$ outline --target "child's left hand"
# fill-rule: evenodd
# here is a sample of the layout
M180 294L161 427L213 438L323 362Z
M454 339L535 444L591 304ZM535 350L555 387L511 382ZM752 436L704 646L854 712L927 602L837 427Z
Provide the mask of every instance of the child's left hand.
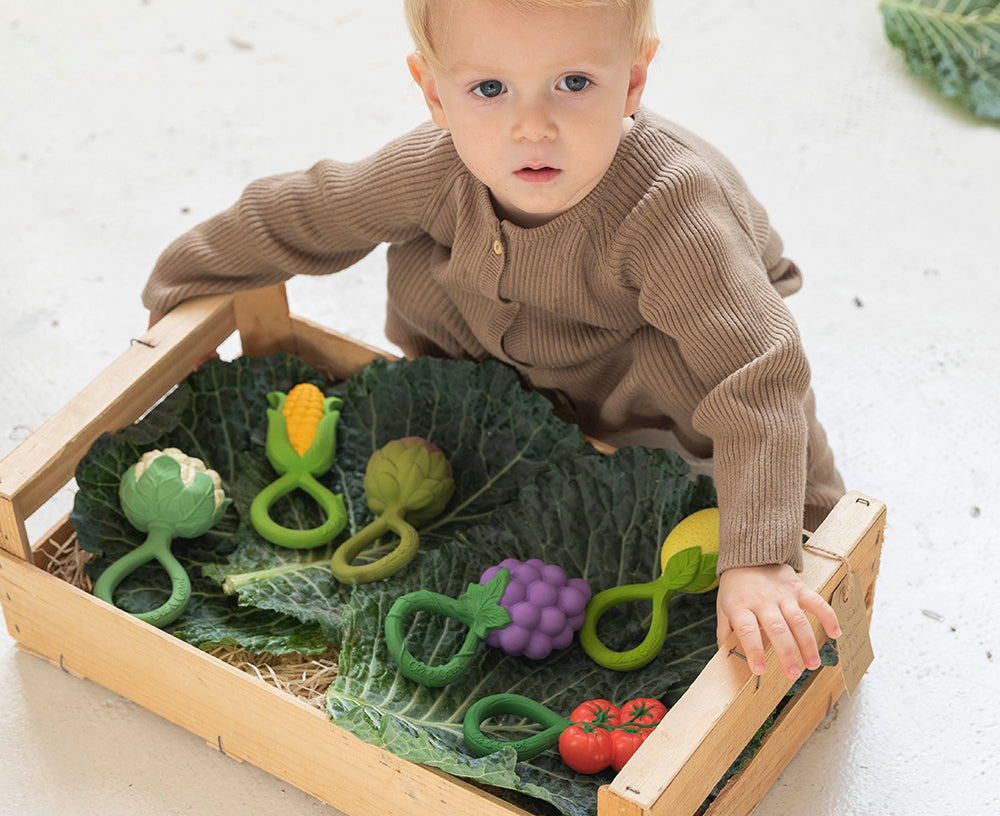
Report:
M811 613L819 619L827 635L834 639L842 634L835 612L823 598L804 584L790 565L784 564L755 567L734 568L724 572L720 579L717 601L717 639L720 647L734 630L752 672L757 675L764 674L765 664L762 630L774 647L784 674L792 680L800 676L799 653L806 668L817 669L820 664L817 642L805 612Z

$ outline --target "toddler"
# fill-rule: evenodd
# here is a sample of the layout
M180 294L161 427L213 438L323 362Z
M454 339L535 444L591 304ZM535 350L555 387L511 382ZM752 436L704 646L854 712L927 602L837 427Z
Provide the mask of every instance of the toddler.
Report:
M801 529L815 527L844 491L823 431L816 419L807 365L796 326L781 298L799 288L800 277L763 211L727 160L699 138L639 106L656 45L651 0L404 0L417 50L407 60L433 119L356 164L321 161L309 170L250 183L237 205L182 236L162 254L142 294L153 320L189 297L272 285L296 275L323 275L348 267L381 243L388 243L387 337L410 357L425 355L471 360L498 359L516 368L528 386L550 398L558 415L599 439L635 430L670 431L691 455L712 458L721 514L718 609L719 644L735 631L753 673L764 673L764 638L771 642L787 677L819 665L818 647L805 613L814 613L832 638L840 634L834 610L796 576L802 562Z

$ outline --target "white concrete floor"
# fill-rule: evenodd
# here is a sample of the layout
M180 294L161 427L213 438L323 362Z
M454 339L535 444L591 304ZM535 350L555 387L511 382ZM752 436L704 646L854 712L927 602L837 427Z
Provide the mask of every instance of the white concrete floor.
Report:
M876 0L836 3L800 0L736 3L658 0L662 45L645 98L647 106L699 132L732 157L766 207L805 275L805 289L790 300L812 359L820 408L848 485L887 501L889 518L873 631L877 660L853 697L842 699L757 809L759 816L873 814L981 816L1000 812L996 764L1000 749L1000 600L997 349L1000 276L996 239L1000 199L1000 127L973 118L911 76L884 38ZM402 60L410 47L397 3L386 0L213 0L96 0L92 2L5 0L0 8L0 348L0 456L9 452L114 358L146 327L138 293L158 253L174 236L229 204L248 181L265 174L307 166L320 157L359 158L426 116ZM229 760L189 734L115 695L22 652L0 632L0 814L332 814L336 811L260 771ZM290 296L296 311L383 347L383 258L378 253L336 279L293 283ZM28 521L35 535L69 509L71 486Z

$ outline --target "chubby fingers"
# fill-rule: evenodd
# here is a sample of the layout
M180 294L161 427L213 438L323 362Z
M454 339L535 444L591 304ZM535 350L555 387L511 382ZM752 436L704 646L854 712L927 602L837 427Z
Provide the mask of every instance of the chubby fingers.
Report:
M752 673L756 675L763 675L766 668L764 647L759 624L755 615L747 609L734 611L732 620L720 610L718 616L717 639L720 646L724 643L731 633L735 632L743 654Z
M795 679L800 676L799 654L803 664L810 669L817 669L820 664L818 646L810 623L804 611L794 600L782 602L779 608L779 618L769 625L774 628L775 636L771 637L783 671L788 678ZM771 627L767 631L771 636Z
M781 607L782 615L806 667L811 670L817 669L821 664L818 645L812 626L805 613L809 612L818 618L828 637L835 638L842 635L836 614L830 605L817 593L809 589L799 582L795 596L782 602ZM797 665L793 670L794 654L788 655L786 651L781 660L782 667L788 677L798 677Z
M799 596L802 609L816 616L823 627L826 634L829 638L837 638L841 636L842 632L836 613L827 601L817 593L804 587Z
M784 674L791 679L797 679L801 674L799 655L801 650L803 661L808 668L815 668L819 666L818 650L808 621L801 611L796 612L790 609L786 612L776 605L755 610L743 609L733 614L730 624L736 635L752 673L756 675L763 675L766 667L764 641L765 636L772 646Z
M817 669L820 664L819 648L807 612L816 615L828 636L839 637L840 630L835 613L822 597L805 586L788 566L780 566L737 569L724 573L719 590L717 636L721 645L731 633L735 633L752 672L759 675L765 671L764 639L771 643L784 674L792 680L801 675L799 658L808 669Z

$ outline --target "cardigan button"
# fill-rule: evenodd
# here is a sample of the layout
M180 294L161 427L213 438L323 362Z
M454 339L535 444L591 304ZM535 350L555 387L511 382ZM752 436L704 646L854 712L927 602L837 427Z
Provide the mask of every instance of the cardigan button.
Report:
M503 254L503 245L499 239L498 239L493 242L493 250L495 254L499 256Z

